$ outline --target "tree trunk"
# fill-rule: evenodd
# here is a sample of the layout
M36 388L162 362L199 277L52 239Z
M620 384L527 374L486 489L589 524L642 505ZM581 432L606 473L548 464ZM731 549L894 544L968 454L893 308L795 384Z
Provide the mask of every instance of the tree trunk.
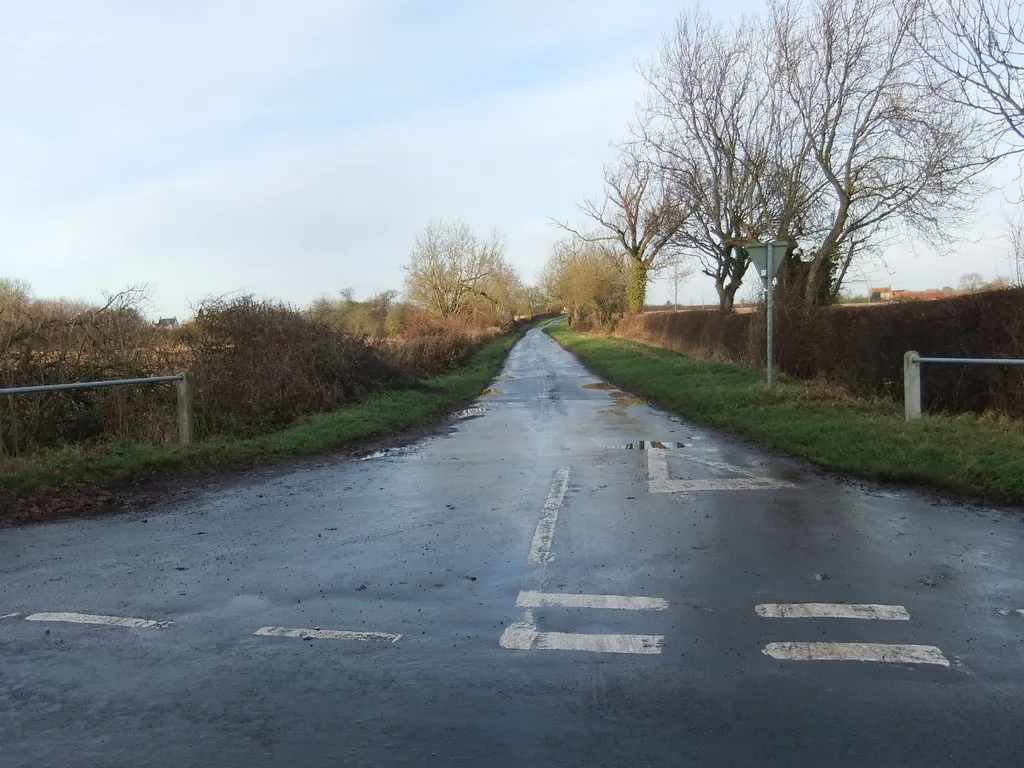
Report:
M776 297L778 302L790 306L822 306L834 303L836 293L833 284L836 265L823 259L805 262L796 258L788 257L780 265L777 275Z
M630 272L627 287L627 295L630 314L640 314L644 312L646 300L646 292L648 280L649 267L638 260L632 259L630 263Z
M715 286L719 299L719 310L720 314L729 314L733 312L734 307L735 295L739 287L739 283L735 282L726 285L724 278L716 280Z

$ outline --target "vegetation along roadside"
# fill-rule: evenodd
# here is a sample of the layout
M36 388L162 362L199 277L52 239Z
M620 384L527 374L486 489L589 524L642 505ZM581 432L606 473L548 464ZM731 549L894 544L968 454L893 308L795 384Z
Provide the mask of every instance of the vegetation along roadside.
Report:
M834 389L782 378L771 392L765 388L763 371L741 365L702 361L674 352L610 336L578 333L561 324L546 329L556 340L609 382L692 420L754 440L769 449L784 452L824 467L876 480L925 485L950 494L1002 503L1024 504L1024 423L1000 416L983 415L932 416L906 424L901 407L890 399L856 399Z
M473 354L465 365L448 374L422 380L417 386L374 392L332 412L305 416L286 429L244 439L216 436L187 446L173 445L125 444L116 446L76 447L41 453L23 460L8 460L0 473L0 522L24 522L60 516L94 514L117 506L109 503L116 490L141 479L183 471L230 469L253 466L284 458L328 453L362 441L388 436L407 430L433 424L453 409L479 395L498 372L508 352L525 331L519 330L495 339Z

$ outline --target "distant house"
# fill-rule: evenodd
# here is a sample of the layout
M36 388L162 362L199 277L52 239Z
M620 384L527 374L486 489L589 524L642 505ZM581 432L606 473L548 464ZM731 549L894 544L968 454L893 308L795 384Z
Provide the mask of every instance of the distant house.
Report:
M158 328L173 328L178 327L179 323L176 317L172 317L168 318L160 318L156 324Z
M891 301L894 297L894 293L891 286L880 286L870 288L869 293L869 301Z
M951 298L962 294L961 292L942 289L930 289L928 290L915 291L907 290L898 290L893 292L893 298L896 300L919 300L930 301Z

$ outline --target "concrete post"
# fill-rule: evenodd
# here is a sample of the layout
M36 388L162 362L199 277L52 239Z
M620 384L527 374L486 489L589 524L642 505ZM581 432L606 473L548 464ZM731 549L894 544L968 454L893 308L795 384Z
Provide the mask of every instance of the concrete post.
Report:
M177 384L177 406L179 441L183 446L192 443L193 425L193 395L191 374L186 371L181 374L182 378Z
M921 391L920 358L918 352L910 350L904 354L904 384L905 418L907 422L921 418Z

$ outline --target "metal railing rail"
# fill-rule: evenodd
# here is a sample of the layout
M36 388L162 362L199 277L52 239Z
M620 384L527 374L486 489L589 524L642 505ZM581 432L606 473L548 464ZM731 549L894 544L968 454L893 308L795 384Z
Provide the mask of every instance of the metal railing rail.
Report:
M915 420L921 418L921 378L920 365L924 363L947 364L977 364L1000 365L1024 365L1024 359L996 358L958 358L936 357L921 357L916 351L910 350L904 354L904 387L905 417L907 421Z
M187 372L174 375L114 380L14 387L8 388L0 388L0 396L7 395L9 396L81 389L91 389L130 385L147 385L173 382L177 382L177 410L179 442L184 445L192 443L193 407L193 391L191 375ZM0 456L3 452L3 440L0 434Z

